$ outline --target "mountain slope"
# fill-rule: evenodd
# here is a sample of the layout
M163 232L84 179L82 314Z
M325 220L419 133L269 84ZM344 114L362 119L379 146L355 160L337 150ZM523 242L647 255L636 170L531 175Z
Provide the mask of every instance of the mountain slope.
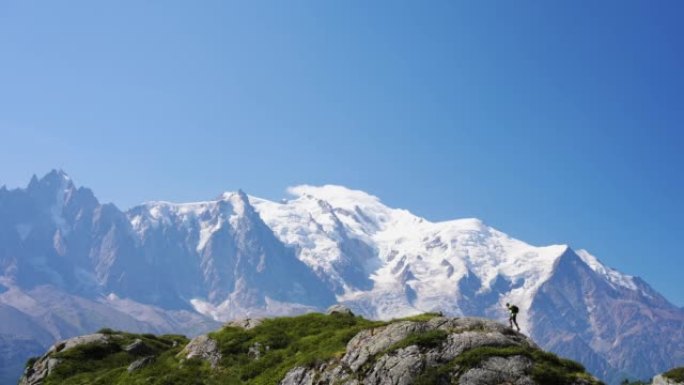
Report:
M566 245L534 247L472 218L433 223L403 210L387 207L375 196L338 186L300 186L289 189L292 199L275 202L246 195L241 191L225 193L211 201L190 203L150 202L123 212L112 205L100 204L90 190L76 186L66 174L56 170L41 178L33 178L26 189L0 189L0 284L0 302L32 318L55 339L85 333L104 327L199 333L213 322L248 316L290 315L321 309L340 301L365 317L387 319L434 311L455 316L481 316L505 320L505 302L513 302L521 308L519 324L543 346L581 361L593 372L612 380L627 374L642 379L678 364L684 349L684 311L673 306L642 281L610 269L586 251L575 251ZM51 301L35 301L43 291Z
M612 279L607 279L601 268L597 268L594 257L583 251L576 253L568 251L560 259L553 275L541 288L535 298L531 313L536 320L532 335L549 349L578 360L590 366L596 375L616 381L629 375L646 378L677 362L684 362L684 352L681 332L684 328L684 319L681 310L672 305L639 278L616 277L614 271L610 272Z
M403 210L391 209L381 204L377 198L364 193L335 186L314 187L302 186L290 191L297 194L296 198L285 203L276 203L255 199L255 206L266 222L285 243L301 248L300 258L314 268L335 279L340 299L367 315L377 318L389 318L424 311L440 310L452 314L464 314L464 308L470 314L496 316L502 316L503 301L494 294L506 290L508 299L520 305L523 312L522 323L526 325L525 311L530 307L532 295L551 274L555 261L567 247L559 246L537 248L511 238L476 219L466 219L437 223L433 223ZM346 270L349 265L364 268L349 275ZM368 282L359 283L357 276L364 277Z

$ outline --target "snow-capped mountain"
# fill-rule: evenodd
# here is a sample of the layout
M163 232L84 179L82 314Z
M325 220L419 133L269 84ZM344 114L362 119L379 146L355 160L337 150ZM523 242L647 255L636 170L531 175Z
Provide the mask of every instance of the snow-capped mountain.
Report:
M296 198L283 204L254 199L254 206L274 232L284 243L301 249L300 258L322 275L332 278L339 299L366 315L383 319L412 314L421 311L441 311L451 314L487 314L501 317L506 300L517 303L523 313L530 308L533 294L552 273L556 259L566 250L568 246L534 247L509 237L475 219L464 219L435 223L416 216L407 211L388 208L376 198L359 191L353 191L337 186L312 187L302 186L289 190ZM524 315L520 320L525 326L528 320Z
M199 331L213 320L222 321L236 317L291 314L324 308L335 302L343 302L365 317L388 319L428 311L441 311L450 315L485 316L505 321L505 302L513 302L521 308L519 322L542 346L583 362L594 374L613 381L627 374L644 378L684 362L684 311L672 305L639 278L628 276L605 266L587 251L575 251L566 245L536 247L510 237L474 218L432 223L405 210L389 208L372 195L338 186L300 186L289 189L291 199L275 202L246 195L241 191L225 193L213 200L193 203L150 202L121 213L114 205L101 205L89 189L77 188L64 172L54 171L40 179L34 177L26 189L0 189L0 307L2 313L35 320L37 345L56 335L44 320L58 313L46 300L34 306L49 315L37 316L23 296L42 299L47 286L53 298L70 309L82 301L102 315L111 310L130 317L130 321L118 320L122 328L149 328ZM100 321L95 315L87 320L94 325Z
M138 240L125 214L112 205L101 205L89 189L76 187L68 176L62 172L54 171L40 179L34 177L26 189L9 190L4 187L0 188L0 384L16 383L26 361L30 356L39 354L56 340L93 332L103 327L144 332L198 334L216 328L218 323L187 308L163 308L128 298L126 292L145 285L134 280L138 277L144 281L146 275L152 283L155 275L148 265L140 265Z

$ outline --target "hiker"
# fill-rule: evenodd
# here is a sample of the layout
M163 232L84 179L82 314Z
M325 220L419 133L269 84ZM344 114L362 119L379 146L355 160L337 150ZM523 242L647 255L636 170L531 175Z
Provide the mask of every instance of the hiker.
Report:
M511 330L513 326L514 323L519 333L520 329L516 319L519 309L516 305L511 305L508 303L506 303L506 307L507 307L510 313L509 318L509 323Z

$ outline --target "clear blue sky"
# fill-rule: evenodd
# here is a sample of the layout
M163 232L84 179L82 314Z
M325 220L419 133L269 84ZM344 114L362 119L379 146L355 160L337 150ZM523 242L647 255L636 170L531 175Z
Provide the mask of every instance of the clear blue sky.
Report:
M104 201L111 201L124 209L146 200L200 201L237 188L264 198L281 198L289 185L334 183L364 190L381 197L386 204L407 209L432 220L474 216L516 237L535 244L565 243L590 250L610 266L644 278L676 304L684 306L684 172L684 6L681 1L456 2L278 1L269 2L187 1L135 1L0 1L0 184L23 187L32 175L60 167Z

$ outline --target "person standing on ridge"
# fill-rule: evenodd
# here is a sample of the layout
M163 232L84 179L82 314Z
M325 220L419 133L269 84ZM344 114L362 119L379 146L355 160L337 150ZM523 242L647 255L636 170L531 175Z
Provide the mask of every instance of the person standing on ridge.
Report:
M510 313L509 318L509 324L512 330L513 326L514 323L516 327L518 332L520 332L520 328L517 322L516 318L519 311L519 308L515 305L511 305L508 303L506 303L506 307L507 307Z

